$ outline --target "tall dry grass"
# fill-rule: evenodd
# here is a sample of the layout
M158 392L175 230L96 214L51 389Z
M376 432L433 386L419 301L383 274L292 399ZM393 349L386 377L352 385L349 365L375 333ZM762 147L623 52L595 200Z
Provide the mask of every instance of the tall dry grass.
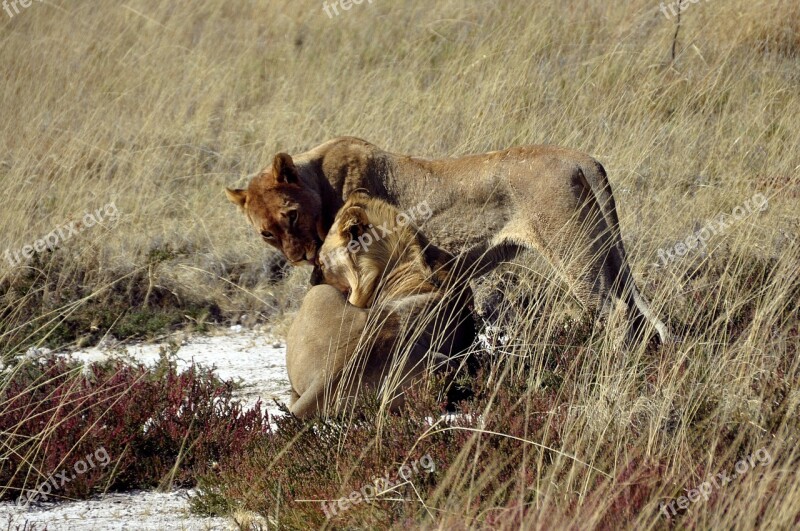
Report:
M528 143L556 143L587 151L604 163L614 188L626 247L641 289L686 341L666 348L620 347L613 332L588 333L563 311L572 301L542 267L530 273L526 260L508 267L516 285L499 311L509 341L493 364L484 416L492 416L492 394L506 387L520 390L515 405L557 427L557 441L538 431L505 457L516 471L495 497L472 495L491 482L492 466L477 474L477 464L497 459L486 434L473 433L424 498L404 503L417 526L588 527L593 525L787 528L798 522L798 299L800 164L800 8L793 0L719 0L692 4L682 18L675 62L669 57L676 23L662 16L655 1L538 3L454 0L364 3L329 20L318 1L72 2L33 3L10 20L0 13L4 81L0 87L0 181L4 192L0 251L18 250L64 224L113 201L121 213L117 223L94 227L17 267L0 260L0 347L7 358L35 345L70 346L113 336L154 334L174 324L253 317L279 323L302 295L308 271L295 270L277 284L275 255L260 244L221 192L224 185L242 184L277 151L299 152L337 135L354 134L397 152L445 156ZM717 491L713 502L692 503L688 514L669 521L658 507L761 448L768 449L773 462ZM657 268L658 253L758 194L768 197L768 209L736 222L709 241L709 247ZM541 388L552 394L550 409L539 411Z

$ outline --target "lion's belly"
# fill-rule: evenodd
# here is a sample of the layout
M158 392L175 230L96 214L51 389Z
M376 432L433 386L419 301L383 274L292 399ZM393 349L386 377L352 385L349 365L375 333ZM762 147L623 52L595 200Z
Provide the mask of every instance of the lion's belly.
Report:
M428 174L417 178L416 183L409 183L395 199L398 207L404 212L413 212L417 215L412 219L430 240L434 244L454 254L490 239L507 223L513 210L512 201L503 175L471 175L459 180L460 176L440 177Z
M454 254L490 239L501 230L507 221L506 209L495 205L480 204L468 201L454 203L450 208L438 212L420 226L421 230L428 236L432 243Z

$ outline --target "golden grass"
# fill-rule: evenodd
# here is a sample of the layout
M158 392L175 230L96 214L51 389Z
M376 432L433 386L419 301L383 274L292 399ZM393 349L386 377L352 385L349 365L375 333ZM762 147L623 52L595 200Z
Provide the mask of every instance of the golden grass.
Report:
M0 344L5 355L54 338L49 330L95 301L124 300L97 322L116 323L133 305L216 306L226 320L253 313L280 323L282 311L296 306L309 272L298 270L275 286L262 265L273 258L225 198L222 186L242 184L277 151L299 152L337 135L357 135L395 152L447 156L526 143L556 143L590 152L605 165L615 192L629 258L641 290L685 337L685 343L653 351L640 346L622 350L607 333L590 338L591 361L562 368L562 377L587 384L562 400L569 407L558 449L617 479L632 455L666 465L643 510L626 522L643 528L666 526L658 505L706 479L698 471L729 472L734 461L768 447L773 463L717 491L719 504L694 503L682 525L701 528L787 528L797 523L800 504L797 444L800 391L798 356L800 145L800 11L795 0L709 1L691 5L682 18L676 62L669 61L675 22L660 14L656 0L545 2L443 0L363 3L329 20L319 0L157 2L153 0L71 2L35 3L10 20L0 11L0 59L5 75L0 90L0 182L4 191L0 253L19 250L59 226L113 201L121 213L117 223L91 228L20 268L0 261ZM575 459L558 459L544 468L534 445L518 462L534 480L519 501L537 509L514 524L588 528L607 517L626 479L592 490L594 475ZM492 500L469 506L471 461L480 455L481 436L477 433L461 464L447 471L442 488L425 502L428 526L487 525ZM496 367L500 379L526 366L531 387L538 385L552 350L547 341L569 320L539 311L534 319L524 311L510 315L514 354ZM732 225L707 248L656 269L657 254L758 193L768 197L769 208ZM542 300L560 301L565 294L534 276L521 285Z

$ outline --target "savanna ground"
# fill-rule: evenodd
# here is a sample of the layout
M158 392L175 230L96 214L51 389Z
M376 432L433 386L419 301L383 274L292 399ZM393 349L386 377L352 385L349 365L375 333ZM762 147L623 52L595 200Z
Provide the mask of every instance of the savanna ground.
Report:
M35 2L11 18L1 11L0 160L2 251L17 252L56 229L110 204L119 213L14 266L4 255L0 271L0 351L7 366L0 383L0 497L10 499L104 446L113 466L92 468L59 492L67 498L132 487L199 483L198 512L235 515L242 527L609 528L788 528L800 523L800 356L800 211L800 5L794 0L718 0L688 4L679 25L652 0L541 2L447 0L362 3L329 18L320 0L76 1ZM280 335L306 288L309 269L289 269L253 235L223 194L224 185L241 185L277 151L299 152L343 133L359 136L396 152L442 157L527 143L558 143L594 154L609 170L631 266L643 292L683 340L675 345L621 344L619 321L594 329L556 278L534 260L519 260L483 287L506 290L506 302L491 311L507 341L491 352L458 421L430 425L442 409L436 394L420 390L402 416L386 415L367 402L361 418L302 423L287 417L271 428L258 410L243 411L231 398L231 386L200 369L179 374L167 356L155 370L109 362L86 370L55 359L17 358L32 347L73 348L108 339L149 339L178 328L201 332L214 324L267 323ZM409 482L327 519L318 500L336 500L425 455L435 462L435 472L412 473ZM728 223L704 247L666 261L658 257L724 213ZM757 196L768 203L736 217Z

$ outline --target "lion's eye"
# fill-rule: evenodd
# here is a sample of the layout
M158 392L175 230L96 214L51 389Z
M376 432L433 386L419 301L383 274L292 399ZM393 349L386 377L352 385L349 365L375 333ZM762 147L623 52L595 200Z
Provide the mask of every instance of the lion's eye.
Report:
M265 240L269 240L270 241L274 240L274 236L271 232L267 231L261 231L261 235Z

